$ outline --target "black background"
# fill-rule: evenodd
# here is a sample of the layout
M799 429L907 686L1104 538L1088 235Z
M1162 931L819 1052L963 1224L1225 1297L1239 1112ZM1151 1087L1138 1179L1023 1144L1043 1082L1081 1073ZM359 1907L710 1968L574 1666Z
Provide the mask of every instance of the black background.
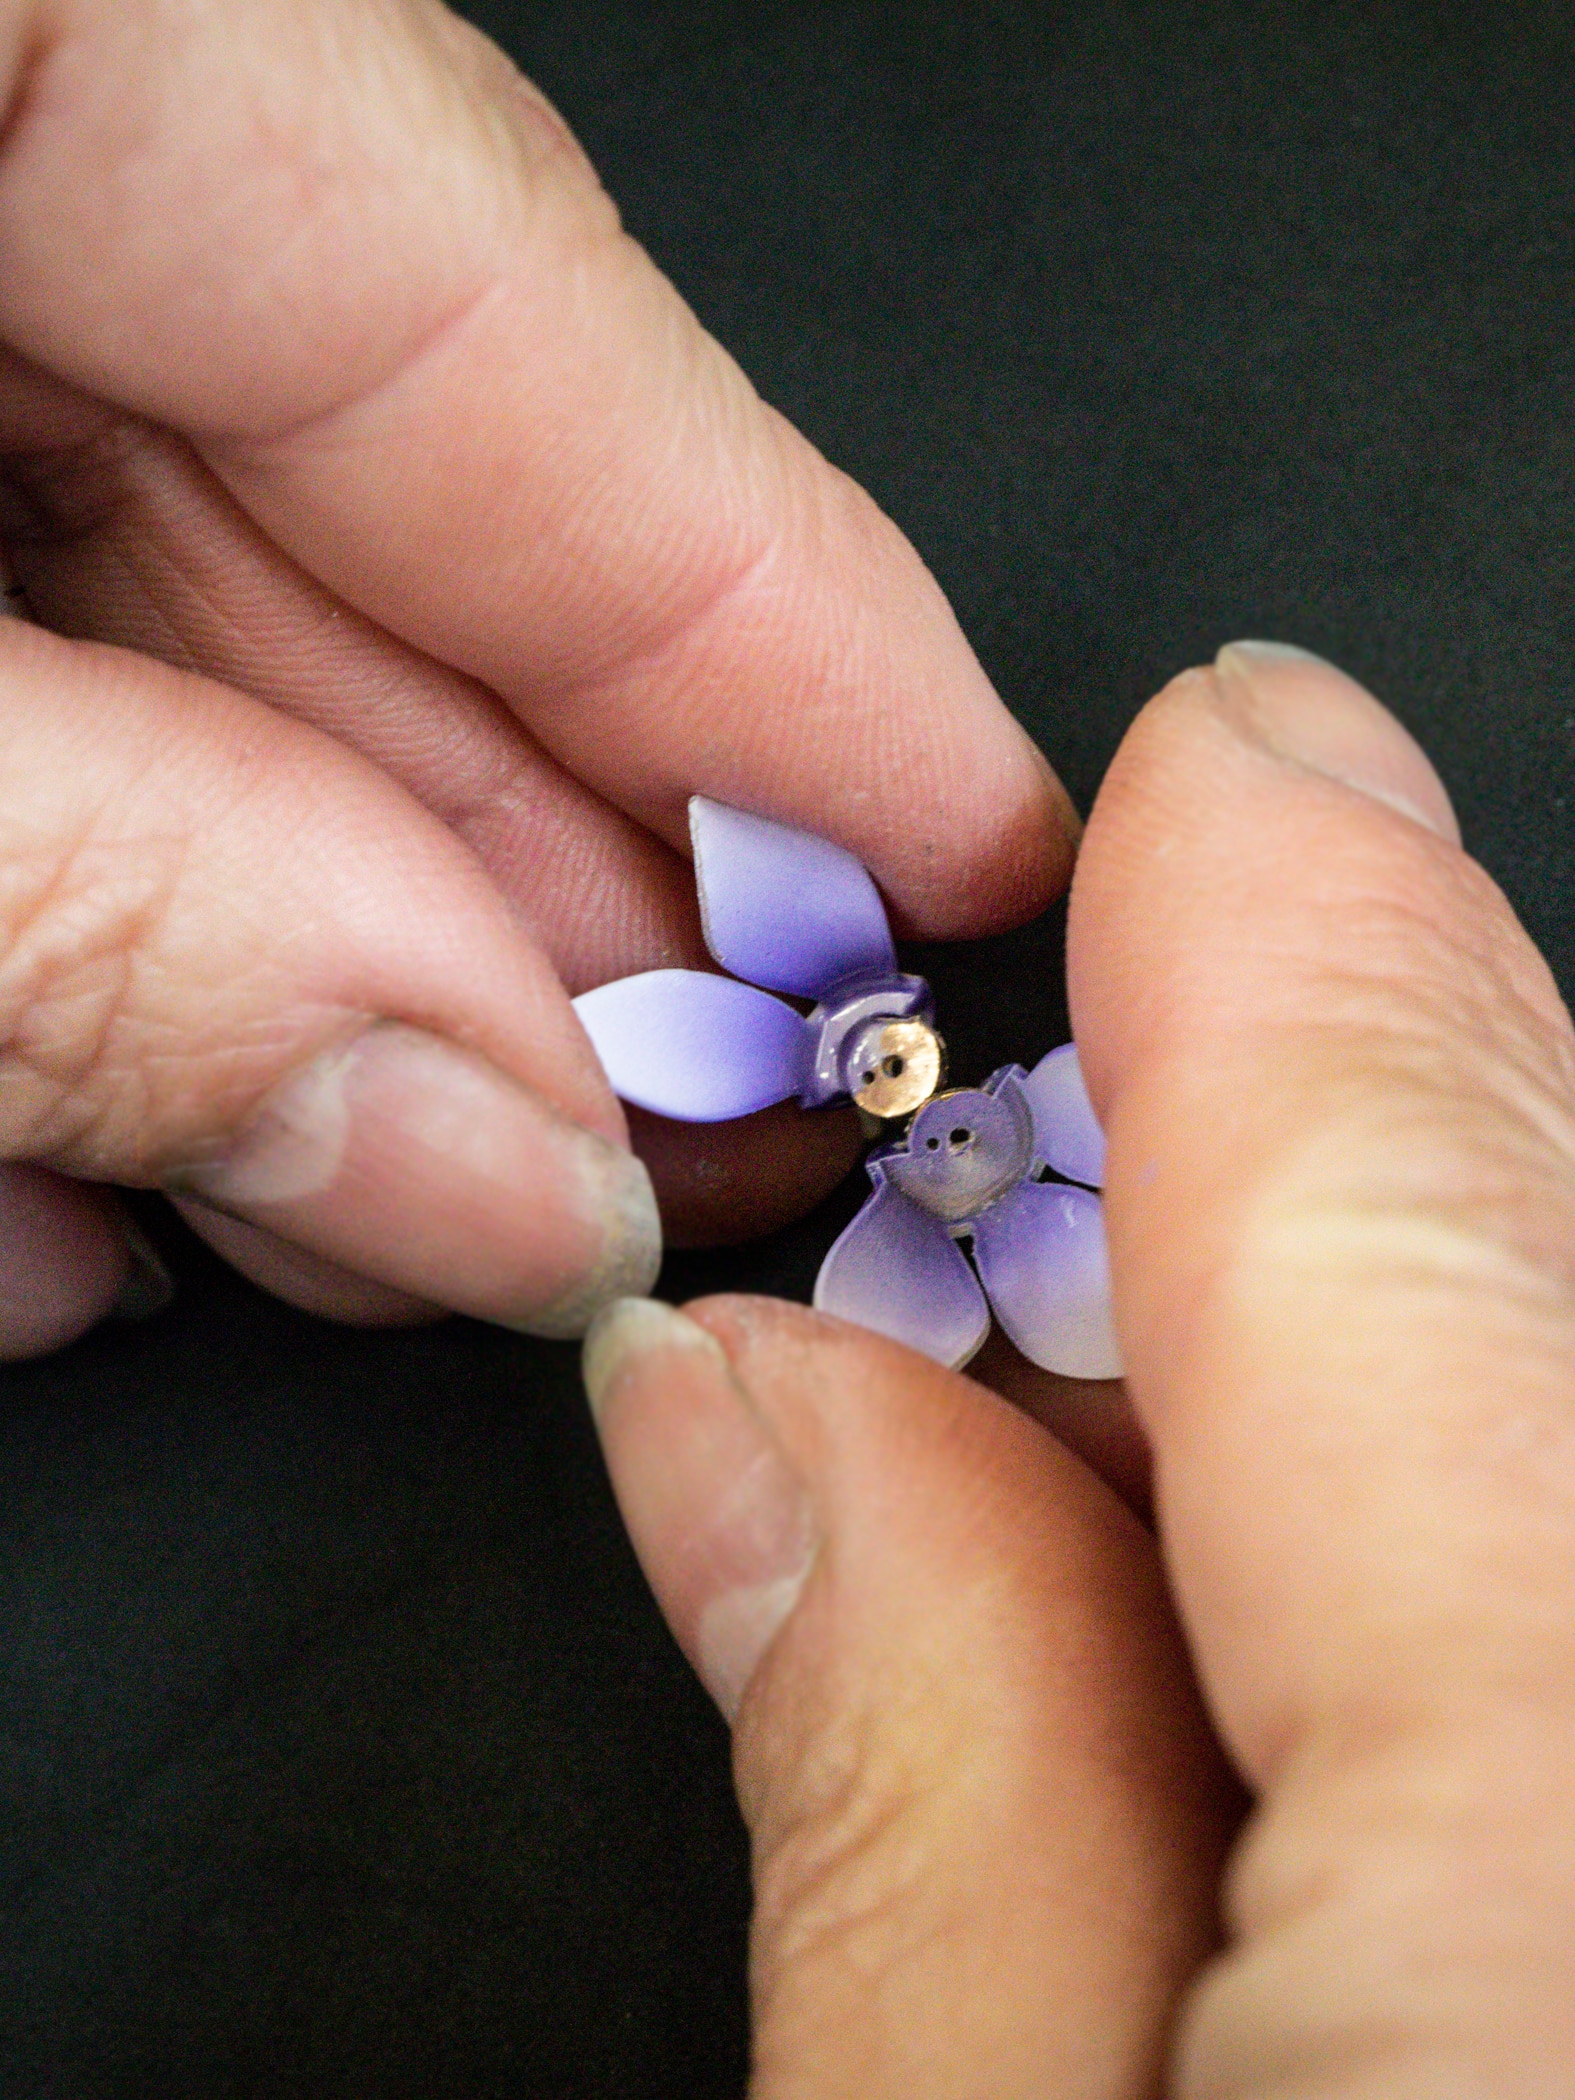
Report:
M1086 806L1126 721L1168 675L1242 633L1293 639L1342 661L1396 707L1438 759L1475 849L1575 991L1575 416L1575 32L1555 5L763 5L500 5L473 10L565 111L639 236L762 389L893 513L937 572L992 675ZM183 1288L177 1308L142 1330L108 1329L54 1361L0 1374L0 2089L9 2095L509 2095L704 2100L742 2088L747 1858L728 1792L726 1738L661 1629L620 1533L580 1402L574 1353L459 1323L419 1334L353 1335L300 1317L245 1288L151 1209ZM927 956L963 1078L1061 1039L1055 920L1001 943ZM726 1283L802 1295L851 1195L800 1229L736 1255L671 1262L668 1295Z

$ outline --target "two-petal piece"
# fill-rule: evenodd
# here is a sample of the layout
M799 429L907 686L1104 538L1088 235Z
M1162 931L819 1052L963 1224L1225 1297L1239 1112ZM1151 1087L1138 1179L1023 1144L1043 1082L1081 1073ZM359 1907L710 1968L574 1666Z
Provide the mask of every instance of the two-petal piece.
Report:
M573 1002L617 1094L662 1116L697 1122L728 1120L795 1096L807 1108L849 1098L900 1135L868 1155L873 1194L825 1258L814 1293L815 1306L900 1340L953 1367L966 1363L988 1335L991 1309L1021 1353L1047 1369L1086 1378L1117 1376L1101 1199L1104 1145L1070 1044L1049 1053L1031 1072L1005 1065L980 1088L937 1093L945 1068L928 984L899 970L885 911L872 877L852 855L828 841L696 796L690 802L691 833L706 946L731 977L678 969L648 972L595 988ZM816 1002L807 1015L774 994ZM971 1240L976 1274L959 1242Z

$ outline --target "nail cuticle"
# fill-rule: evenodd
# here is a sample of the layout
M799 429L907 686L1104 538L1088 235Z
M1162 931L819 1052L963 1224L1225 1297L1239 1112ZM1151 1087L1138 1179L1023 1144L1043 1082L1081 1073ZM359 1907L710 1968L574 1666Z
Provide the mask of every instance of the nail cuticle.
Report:
M701 1612L696 1631L696 1669L729 1723L734 1722L748 1686L759 1671L776 1638L797 1606L814 1567L815 1547L812 1541L798 1569L772 1581L722 1592Z
M1215 659L1213 689L1218 712L1237 737L1283 766L1351 790L1390 809L1452 845L1459 845L1459 831L1448 797L1427 758L1395 716L1337 667L1295 645L1247 641L1224 645ZM1406 792L1414 781L1420 794Z
M621 1374L658 1349L691 1350L712 1360L720 1374L736 1383L724 1351L710 1332L672 1307L643 1293L628 1293L609 1300L589 1323L582 1343L582 1378L593 1417L600 1424L604 1410Z
M1225 644L1218 653L1216 661L1228 654L1268 664L1281 663L1298 663L1330 669L1336 668L1329 660L1299 645L1276 640L1242 638Z
M191 1196L244 1220L256 1207L282 1206L321 1194L336 1178L350 1133L350 1108L346 1088L364 1036L323 1051L275 1084L221 1153L179 1165L165 1174L163 1184L170 1192Z

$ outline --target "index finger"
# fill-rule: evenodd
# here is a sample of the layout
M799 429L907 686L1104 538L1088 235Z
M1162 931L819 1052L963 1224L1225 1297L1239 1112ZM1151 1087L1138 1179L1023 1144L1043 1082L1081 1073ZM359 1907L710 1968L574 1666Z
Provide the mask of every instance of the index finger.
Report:
M871 501L770 410L630 239L561 121L489 43L438 7L271 0L230 10L172 0L14 0L0 10L0 331L21 355L106 400L186 431L243 503L303 565L388 628L501 692L560 760L681 848L686 796L696 789L838 838L868 863L907 922L930 935L984 931L1033 914L1065 879L1075 818L1047 766L995 696L919 557Z

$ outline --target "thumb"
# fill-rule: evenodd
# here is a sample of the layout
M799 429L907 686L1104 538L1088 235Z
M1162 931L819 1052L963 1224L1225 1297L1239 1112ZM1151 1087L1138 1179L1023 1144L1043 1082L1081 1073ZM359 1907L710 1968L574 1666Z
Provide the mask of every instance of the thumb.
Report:
M753 2100L965 2096L1137 2096L1154 2091L1174 1999L1211 1944L1215 1877L1232 1799L1191 1687L1150 1537L1109 1489L1032 1421L978 1386L882 1339L773 1301L714 1299L681 1314L641 1299L610 1308L587 1339L585 1379L630 1534L671 1625L735 1729L736 1778L755 1856Z
M1568 2094L1575 2055L1575 1821L1568 1782L1575 1729L1575 1037L1550 975L1489 878L1465 856L1443 786L1399 724L1341 673L1298 652L1250 643L1175 681L1135 724L1100 795L1078 872L1069 937L1073 1015L1085 1070L1111 1139L1107 1202L1117 1313L1131 1394L1154 1447L1158 1510L1176 1592L1217 1722L1262 1801L1229 1881L1235 1945L1197 1994L1184 2027L1179 2092L1353 2100Z

